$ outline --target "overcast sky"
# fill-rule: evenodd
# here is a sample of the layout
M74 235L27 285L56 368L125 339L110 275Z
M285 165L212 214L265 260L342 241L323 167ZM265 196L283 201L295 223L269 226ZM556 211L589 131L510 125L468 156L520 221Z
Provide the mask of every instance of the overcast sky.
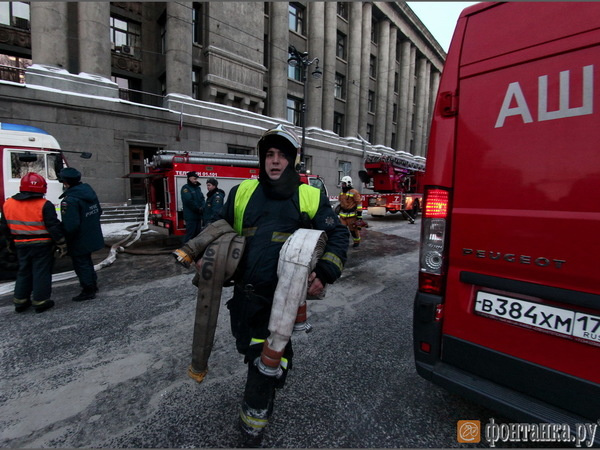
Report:
M477 2L433 2L409 1L407 3L443 48L447 52L458 17L463 9Z

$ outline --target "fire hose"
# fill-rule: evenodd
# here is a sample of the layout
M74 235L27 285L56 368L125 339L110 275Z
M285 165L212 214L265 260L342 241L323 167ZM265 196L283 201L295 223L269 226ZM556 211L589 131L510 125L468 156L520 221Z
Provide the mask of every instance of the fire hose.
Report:
M299 229L288 238L280 251L278 267L278 282L275 292L268 329L271 333L264 344L261 355L255 362L259 371L265 375L277 377L281 374L280 362L287 344L295 328L298 330L298 324L305 320L308 277L315 267L319 258L323 255L327 237L324 231L308 229Z

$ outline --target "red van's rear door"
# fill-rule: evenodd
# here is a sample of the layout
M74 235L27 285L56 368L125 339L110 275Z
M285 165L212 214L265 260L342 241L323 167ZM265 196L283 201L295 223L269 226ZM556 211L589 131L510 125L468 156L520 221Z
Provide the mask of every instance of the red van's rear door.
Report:
M468 19L460 61L460 83L450 249L443 329L442 360L518 390L535 390L536 379L522 380L542 373L539 368L594 383L600 383L600 276L598 259L600 254L600 74L600 3L509 2L493 8L494 14L475 14ZM512 368L497 363L514 360ZM585 391L585 383L576 385Z

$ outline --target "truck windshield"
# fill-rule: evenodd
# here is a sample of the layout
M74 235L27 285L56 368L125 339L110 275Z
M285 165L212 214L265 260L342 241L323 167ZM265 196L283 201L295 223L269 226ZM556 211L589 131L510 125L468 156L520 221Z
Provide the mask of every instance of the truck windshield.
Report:
M42 153L31 153L27 156L30 156L32 160L34 156L36 160L30 161L24 161L19 157L24 153L20 151L11 152L11 178L19 179L29 172L33 172L38 174L49 180L57 180L57 170L59 161L61 157L59 153L50 153L46 154Z

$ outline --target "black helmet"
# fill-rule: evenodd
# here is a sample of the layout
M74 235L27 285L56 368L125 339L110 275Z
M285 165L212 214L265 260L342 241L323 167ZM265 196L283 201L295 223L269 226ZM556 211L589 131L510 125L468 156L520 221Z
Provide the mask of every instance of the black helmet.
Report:
M257 149L259 156L261 167L264 167L264 162L267 149L274 147L283 152L292 167L295 168L300 162L300 142L295 132L283 125L280 124L275 127L267 130L260 139L257 144Z

